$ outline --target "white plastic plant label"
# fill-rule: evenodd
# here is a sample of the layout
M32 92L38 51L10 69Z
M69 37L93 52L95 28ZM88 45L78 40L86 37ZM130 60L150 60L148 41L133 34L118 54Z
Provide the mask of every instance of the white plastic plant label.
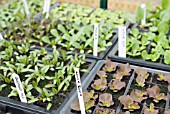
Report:
M118 30L118 56L120 57L122 57L126 58L126 27L119 27Z
M24 7L27 17L31 16L30 15L30 13L27 2L26 0L22 0L24 5Z
M1 33L0 34L0 40L3 40L4 39Z
M145 4L141 4L141 7L143 11L143 19L141 20L141 24L142 26L146 24L146 5Z
M46 18L50 17L49 16L50 4L51 0L44 0L43 15L45 12L46 14Z
M23 88L22 85L21 80L20 82L20 77L16 74L12 74L12 77L13 79L18 92L20 100L21 100L21 102L27 103L27 99Z
M99 37L98 33L99 35L98 24L94 24L94 43L93 54L94 56L98 56L98 38Z
M78 68L74 68L75 76L77 88L77 92L79 101L80 108L81 110L81 114L85 114L85 108L83 96L82 87L80 77L79 69Z

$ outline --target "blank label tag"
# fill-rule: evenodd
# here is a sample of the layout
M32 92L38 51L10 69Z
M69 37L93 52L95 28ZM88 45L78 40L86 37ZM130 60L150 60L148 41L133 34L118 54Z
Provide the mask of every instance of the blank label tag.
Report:
M43 15L45 13L47 13L46 16L47 19L49 16L50 5L50 1L52 0L44 0Z
M27 103L27 99L23 88L22 85L21 80L20 82L20 77L16 74L12 74L12 77L13 79L18 92L20 100L21 100L21 102Z
M118 30L118 53L119 51L118 56L121 57L125 57L126 59L126 27L119 27Z
M79 101L80 108L81 110L81 114L85 114L85 108L83 96L82 87L80 77L79 69L78 68L74 68L75 76L77 88L77 92Z
M0 40L3 40L4 39L1 33L0 34Z
M25 11L27 16L29 17L30 15L30 13L27 2L26 0L22 0L23 2Z
M98 56L97 52L98 54L98 37L99 37L98 33L99 35L98 31L99 33L98 28L98 24L95 24L94 27L94 43L93 54L94 56Z
M141 4L141 7L143 11L144 16L143 14L143 19L141 21L142 26L146 24L146 5L145 4Z

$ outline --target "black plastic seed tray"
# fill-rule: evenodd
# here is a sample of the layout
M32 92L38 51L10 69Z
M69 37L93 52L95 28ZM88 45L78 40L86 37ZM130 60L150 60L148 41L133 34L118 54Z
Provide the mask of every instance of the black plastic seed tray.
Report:
M60 94L60 96L65 98L62 104L60 104L59 108L58 108L55 110L49 110L49 111L44 108L42 108L38 106L32 104L28 104L17 101L11 99L6 97L1 97L0 95L0 111L1 111L5 114L5 113L14 114L59 114L60 110L62 110L62 109L69 100L71 96L75 93L76 89L76 87L74 87L70 92L68 95L62 94ZM87 73L83 73L81 77L81 81L83 82L86 78L88 74L89 73L92 69L96 63L96 61L91 59L86 59L86 63L84 63L88 65L88 71L90 71ZM75 84L76 83L73 79L71 83Z
M98 79L98 78L97 74L98 70L102 70L104 65L107 62L104 60L102 60L98 62L97 63L88 76L82 83L82 87L83 91L88 90L93 90L99 95L104 93L108 93L112 94L113 102L114 100L114 105L110 107L106 107L108 108L106 109L115 110L116 114L118 114L122 109L124 112L122 104L119 102L118 97L122 95L129 95L130 92L134 89L139 89L140 91L141 87L140 89L135 84L136 75L134 71L135 68L140 67L147 70L149 74L149 78L146 81L145 89L146 88L148 88L154 85L158 85L160 88L164 88L166 86L166 90L167 89L167 85L166 84L165 86L158 83L156 83L154 78L158 72L165 74L168 74L168 72L150 68L144 67L141 65L137 65L137 66L130 62L130 66L131 70L130 75L127 77L123 78L123 80L126 84L125 88L121 90L117 93L115 93L108 88L110 87L106 87L104 91L100 91L94 90L91 86L91 85L94 81L94 80ZM80 114L80 112L76 112L72 110L70 106L73 101L78 100L77 95L77 93L74 93L72 97L69 100L67 104L65 104L65 105L59 114ZM117 70L119 70L120 65L122 64L126 65L124 64L130 61L121 61L123 62L114 61L114 59L111 61L117 63L117 67L118 66L116 71L109 73L107 71L107 84L109 85L112 81L113 76ZM167 94L168 100L164 101L164 105L158 106L154 108L158 109L157 108L159 109L159 107L161 111L168 110L169 106L169 102L170 98L169 92L165 91L166 96ZM143 114L143 110L145 106L149 106L148 102L149 103L148 99L146 100L143 101L145 102L140 103L140 109L136 111L135 111L131 113L138 114ZM93 114L95 114L96 109L100 107L102 108L106 108L104 107L103 107L98 104L99 103L98 100L96 104L92 109L91 107L92 113ZM162 114L161 112L160 114Z

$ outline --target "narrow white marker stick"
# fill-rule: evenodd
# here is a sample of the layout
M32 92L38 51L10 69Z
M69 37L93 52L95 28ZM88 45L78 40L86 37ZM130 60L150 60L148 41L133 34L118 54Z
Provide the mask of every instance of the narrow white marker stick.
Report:
M46 11L47 4L47 0L44 0L43 13L43 15Z
M31 16L30 15L30 13L27 2L26 0L22 0L24 5L24 7L27 17Z
M43 15L45 12L46 14L46 18L48 18L49 17L50 5L51 0L44 0Z
M80 77L79 69L78 68L74 68L75 76L77 88L77 92L79 101L80 108L81 110L81 114L85 114L85 108L83 96L82 87Z
M141 7L143 11L143 19L141 21L142 26L144 26L146 23L146 5L145 4L141 4Z
M3 40L4 39L1 33L0 34L0 40Z
M99 37L98 33L99 35L98 24L94 24L94 43L93 54L94 56L98 56L98 38Z
M118 56L120 57L122 57L126 58L126 27L119 27L118 30Z
M20 82L20 77L16 74L12 74L12 77L13 79L18 92L20 100L21 100L21 102L27 103L27 99L23 88L22 85L21 80Z

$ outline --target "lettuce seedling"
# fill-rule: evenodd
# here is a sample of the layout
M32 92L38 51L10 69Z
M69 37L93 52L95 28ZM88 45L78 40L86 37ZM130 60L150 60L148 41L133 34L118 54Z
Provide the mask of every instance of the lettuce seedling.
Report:
M149 88L148 87L147 92L150 98L154 98L154 100L153 101L157 103L161 100L167 100L167 95L166 97L164 93L160 93L160 88L156 85L151 88Z
M105 71L99 70L97 73L97 75L101 78L106 78L107 76Z
M85 108L86 112L92 113L91 112L90 107L91 109L94 105L95 107L95 102L98 97L98 95L95 95L94 91L92 89L90 92L86 91L83 92L83 96L85 104ZM76 111L80 111L79 101L77 100L76 100L72 102L71 105L71 109L75 110Z
M109 86L110 89L114 91L112 92L117 92L122 89L122 88L126 86L125 82L122 82L118 80L114 80Z
M105 71L110 72L115 71L116 70L117 64L111 61L110 59L106 58L106 62L104 68Z
M143 97L147 95L147 91L143 90L133 90L130 95L135 102L139 102L140 103L145 99L147 99L147 97Z
M95 103L94 100L89 100L89 101L85 103L85 108L86 112L92 113L91 112L90 107L91 109L94 105L95 107ZM80 107L79 102L77 99L75 102L74 100L71 104L71 109L76 111L80 111Z
M123 76L118 70L113 76L113 80L117 80L121 81L123 77Z
M139 103L134 103L134 101L131 96L127 95L124 95L119 97L119 100L124 106L123 110L124 109L129 109L129 111L135 111L133 110L138 109L141 107L137 104Z
M139 76L143 77L143 78L147 79L149 75L147 70L143 68L139 67L137 68L135 68L135 73Z
M141 76L137 76L136 80L137 84L137 86L141 87L145 86L145 78Z
M94 88L96 90L98 90L103 91L107 86L107 79L103 78L101 79L95 80L93 84L91 85L93 89Z
M150 103L150 108L149 108L145 106L144 110L144 114L158 114L159 112L159 110L155 110L154 108L154 104L152 103Z
M122 76L129 76L131 71L131 68L128 62L127 64L123 65L125 64L121 64L120 67L119 72L120 72Z
M115 111L116 110L110 110L106 108L97 108L95 114L116 114Z
M114 103L112 99L112 94L106 93L104 93L100 95L99 98L99 105L102 106L109 107L113 105Z
M84 102L88 102L90 100L96 100L98 97L99 96L95 94L94 90L89 91L91 92L85 91L83 92Z

